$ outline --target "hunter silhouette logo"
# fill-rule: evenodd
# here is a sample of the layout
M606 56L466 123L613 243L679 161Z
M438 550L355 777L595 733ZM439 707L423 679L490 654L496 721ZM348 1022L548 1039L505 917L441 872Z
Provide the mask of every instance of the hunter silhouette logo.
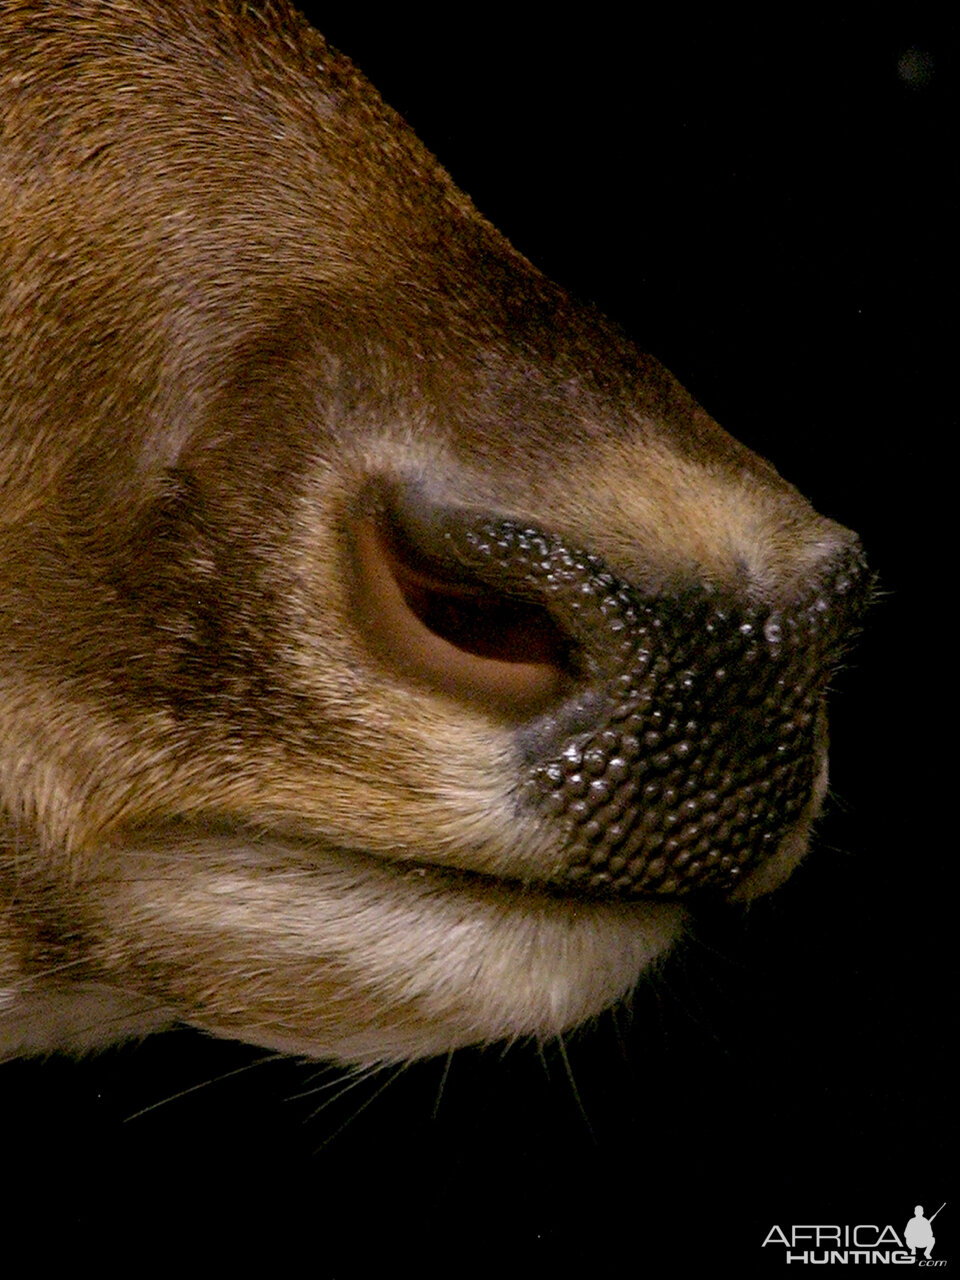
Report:
M928 1220L924 1215L922 1205L916 1205L914 1212L915 1216L907 1223L904 1232L905 1244L913 1251L915 1257L918 1250L923 1249L925 1259L930 1259L935 1241L931 1225L934 1219L945 1206L945 1202Z
M760 1247L782 1245L785 1249L784 1261L788 1264L828 1265L835 1264L912 1265L936 1267L947 1266L946 1260L931 1258L936 1240L932 1228L933 1221L945 1206L946 1202L927 1219L922 1205L915 1206L914 1215L905 1226L902 1238L893 1226L864 1223L840 1225L836 1224L795 1224L784 1228L778 1225L771 1227Z

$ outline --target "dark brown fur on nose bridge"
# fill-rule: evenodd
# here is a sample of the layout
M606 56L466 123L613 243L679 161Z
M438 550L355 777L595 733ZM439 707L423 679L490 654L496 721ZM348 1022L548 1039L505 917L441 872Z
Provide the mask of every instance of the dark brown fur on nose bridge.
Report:
M535 527L456 510L412 513L409 507L402 514L407 540L420 543L424 556L511 598L539 604L554 624L570 677L552 706L517 729L527 767L521 798L565 826L568 857L557 878L564 886L593 894L674 896L705 888L728 892L776 849L812 799L823 730L821 704L830 677L867 597L869 579L859 544L852 539L826 559L801 596L778 607L692 582L651 600L612 572L601 559Z

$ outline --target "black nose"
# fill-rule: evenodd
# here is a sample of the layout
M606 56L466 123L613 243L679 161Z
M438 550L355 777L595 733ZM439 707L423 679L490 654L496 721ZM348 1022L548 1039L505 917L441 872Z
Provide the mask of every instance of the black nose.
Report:
M439 510L407 495L392 499L382 519L393 574L421 624L459 654L475 679L474 694L512 713L526 772L519 802L536 806L548 821L562 825L567 856L554 878L588 893L677 896L705 886L728 891L778 847L809 804L825 747L823 693L869 595L869 576L857 538L838 528L802 584L777 599L775 584L762 593L748 582L735 589L685 581L651 599L611 571L602 560L541 529L460 509ZM519 699L504 691L511 670L525 672Z
M826 745L823 695L867 593L867 573L859 547L851 543L834 554L799 600L777 609L729 596L720 599L698 590L645 600L626 584L584 565L589 587L580 596L579 619L593 634L599 676L586 697L574 695L546 731L529 735L532 748L551 757L532 768L544 806L569 824L571 856L566 878L593 891L671 895L710 885L727 891L776 849L809 804Z

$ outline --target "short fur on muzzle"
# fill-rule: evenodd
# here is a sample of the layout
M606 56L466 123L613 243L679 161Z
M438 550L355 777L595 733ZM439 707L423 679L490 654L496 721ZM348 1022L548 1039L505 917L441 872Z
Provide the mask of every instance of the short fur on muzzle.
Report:
M263 1045L352 1063L407 1059L482 1041L561 1033L625 996L674 941L697 899L748 901L780 884L802 857L826 790L826 691L863 610L870 584L856 537L818 514L770 466L728 437L657 363L543 277L489 225L365 80L282 0L250 8L236 0L21 1L0 12L0 1048L12 1053L85 1048L180 1022Z

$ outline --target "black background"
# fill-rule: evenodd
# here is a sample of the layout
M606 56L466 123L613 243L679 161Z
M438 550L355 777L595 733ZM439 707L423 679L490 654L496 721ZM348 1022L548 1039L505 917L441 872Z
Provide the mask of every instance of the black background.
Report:
M558 1045L472 1052L358 1083L340 1097L332 1073L181 1031L77 1064L64 1060L0 1066L0 1123L18 1194L6 1201L13 1226L28 1227L43 1250L59 1245L171 1262L206 1244L220 1256L267 1243L271 1270L303 1265L313 1276L362 1276L412 1265L421 1274L464 1272L641 1275L780 1274L784 1251L760 1245L773 1223L892 1223L900 1232L915 1205L952 1201L937 1220L937 1257L960 1257L948 1138L954 1079L946 1055L954 906L950 890L953 732L945 701L955 651L949 619L953 486L945 367L953 354L952 207L956 53L949 31L908 16L820 16L768 7L761 17L687 11L611 20L600 5L571 20L478 10L310 15L411 123L482 210L542 269L613 317L678 375L715 417L796 483L822 512L860 531L881 587L859 647L837 680L832 705L832 796L811 856L784 891L746 914L701 921L695 938L637 993L633 1006Z

